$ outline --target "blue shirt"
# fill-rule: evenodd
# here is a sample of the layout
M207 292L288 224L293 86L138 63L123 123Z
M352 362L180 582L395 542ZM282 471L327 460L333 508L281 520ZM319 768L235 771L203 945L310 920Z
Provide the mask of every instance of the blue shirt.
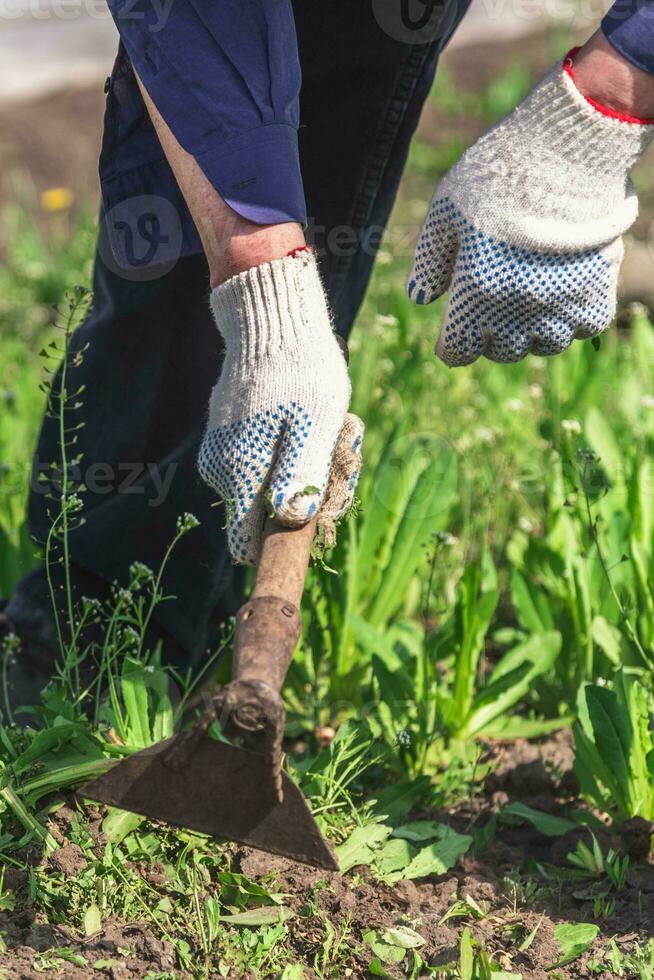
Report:
M155 253L143 264L164 263L201 249L199 237L153 128L132 71L133 66L158 109L182 147L193 155L210 182L237 213L260 224L294 221L305 225L307 220L298 149L300 70L291 0L119 0L107 1L123 42L110 83L100 174L108 233L114 255L120 266L132 268L135 264L133 240L143 218L155 218L160 226ZM157 204L157 198L172 205L172 209ZM177 214L179 226L172 227Z
M602 30L608 40L619 53L634 65L649 73L654 74L654 2L650 0L617 0L602 20Z

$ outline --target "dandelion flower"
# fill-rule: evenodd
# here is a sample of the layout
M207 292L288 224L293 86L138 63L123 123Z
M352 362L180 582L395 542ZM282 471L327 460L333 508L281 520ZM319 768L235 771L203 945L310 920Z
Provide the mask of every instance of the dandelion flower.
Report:
M74 201L74 195L72 191L65 187L55 187L47 190L42 193L40 199L41 208L45 211L51 213L67 210L71 207Z

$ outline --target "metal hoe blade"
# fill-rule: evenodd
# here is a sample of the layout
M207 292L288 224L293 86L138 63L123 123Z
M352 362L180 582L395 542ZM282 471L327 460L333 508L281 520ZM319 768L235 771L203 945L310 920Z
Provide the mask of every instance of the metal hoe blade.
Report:
M78 792L80 796L220 838L225 838L311 865L331 870L339 870L334 855L322 836L299 789L286 773L282 771L283 803L279 801L271 776L269 759L259 753L225 744L203 734L193 741L193 751L179 751L186 736L176 736L124 759L106 773L83 786Z

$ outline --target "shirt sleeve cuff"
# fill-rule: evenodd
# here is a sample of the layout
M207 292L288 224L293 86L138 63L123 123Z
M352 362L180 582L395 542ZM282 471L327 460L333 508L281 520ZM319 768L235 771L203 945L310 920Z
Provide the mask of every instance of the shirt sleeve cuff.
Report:
M281 123L262 126L224 142L218 143L196 157L197 162L210 182L230 207L243 217L257 224L273 224L287 222L296 222L304 226L308 223L299 158L297 132L293 127Z
M611 45L627 60L635 66L650 74L654 74L654 2L650 0L616 0L601 22L602 31Z

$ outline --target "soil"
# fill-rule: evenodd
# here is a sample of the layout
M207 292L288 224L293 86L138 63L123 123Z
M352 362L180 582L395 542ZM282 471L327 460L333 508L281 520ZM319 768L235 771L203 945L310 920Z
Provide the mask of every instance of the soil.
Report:
M274 890L284 893L295 915L288 921L290 944L298 963L312 963L325 939L320 914L327 917L336 931L350 928L354 952L348 963L355 977L365 977L372 956L369 948L359 942L362 933L371 928L382 930L410 922L426 941L420 955L433 967L456 961L462 928L466 924L504 970L521 974L524 980L545 980L561 955L553 930L561 923L595 922L591 889L586 882L556 881L533 873L530 880L538 885L528 894L510 879L546 864L570 870L566 857L581 838L590 843L590 833L582 827L561 837L546 837L524 822L513 826L502 825L495 840L477 857L466 856L452 873L419 881L400 881L391 887L376 880L368 868L356 868L346 876L320 871L245 847L235 847L232 868L254 879L274 873ZM16 910L0 914L0 929L8 949L0 958L0 966L11 978L41 978L45 963L57 963L57 948L63 947L85 958L88 968L65 961L59 964L64 976L76 979L105 975L117 978L145 977L148 973L171 971L180 978L189 975L175 967L174 950L145 924L106 920L100 932L85 939L69 927L49 924L42 916L34 915L27 899L28 875L8 867L4 884L17 896ZM575 804L571 741L565 732L537 743L519 741L487 747L494 767L479 795L447 812L414 812L411 817L444 819L460 831L483 828L495 812L516 800L555 816ZM594 831L605 853L611 846L632 856L625 887L614 895L617 907L609 920L596 920L601 932L588 953L555 972L559 980L591 977L608 980L613 974L589 969L589 961L612 939L627 952L635 942L646 942L654 936L654 870L648 860L652 824L636 819L625 826L620 839L607 828ZM44 862L47 869L73 876L84 870L87 860L78 846L65 840L73 811L65 806L52 817L51 831L64 845ZM455 898L469 897L488 913L482 921L441 920ZM165 881L155 863L140 869L154 890ZM517 951L516 927L526 936L538 926L534 940L524 952ZM100 848L105 842L99 830L100 815L96 814L91 828ZM309 900L316 902L319 914L306 915ZM305 977L317 976L307 966Z

